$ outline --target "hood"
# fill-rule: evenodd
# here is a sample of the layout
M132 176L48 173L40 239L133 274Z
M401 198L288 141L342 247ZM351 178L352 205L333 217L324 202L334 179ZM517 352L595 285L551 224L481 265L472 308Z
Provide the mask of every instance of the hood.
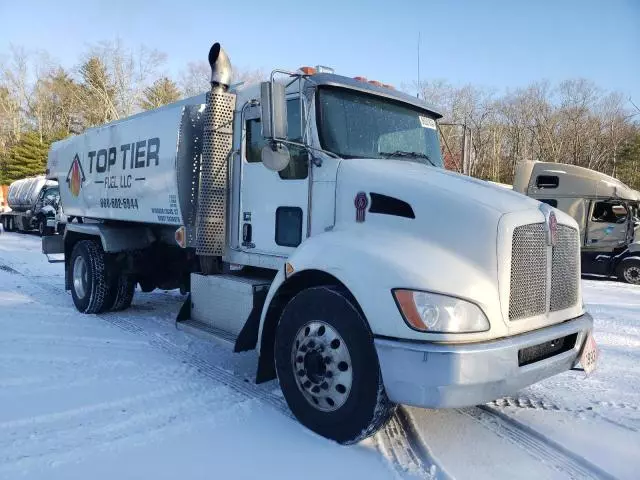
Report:
M389 234L407 239L411 237L420 242L431 254L460 259L476 271L488 276L495 282L497 278L497 255L496 251L498 228L501 217L508 213L523 211L522 216L528 222L544 222L544 216L539 209L539 202L525 196L488 183L438 168L400 160L374 159L351 159L341 161L338 172L336 198L336 229L355 229L361 233L363 241L373 241L377 237ZM362 199L361 192L367 195L367 206L363 216L357 217L356 198Z
M445 200L468 203L470 208L491 211L498 215L511 212L538 208L538 202L526 196L490 183L443 169L414 162L386 159L352 159L341 161L338 180L354 181L373 189L383 190L383 194L396 196L400 198L410 196L416 203L429 199L441 205Z

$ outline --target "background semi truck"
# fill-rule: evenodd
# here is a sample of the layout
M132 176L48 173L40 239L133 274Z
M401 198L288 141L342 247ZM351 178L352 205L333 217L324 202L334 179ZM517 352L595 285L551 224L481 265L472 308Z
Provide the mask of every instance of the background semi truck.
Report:
M578 225L571 217L529 198L443 169L436 122L441 114L422 101L381 84L337 75L325 67L273 71L269 82L230 86L231 64L218 43L210 49L211 92L87 131L54 144L48 157L48 178L60 181L62 205L69 218L64 235L43 238L44 253L65 253L65 284L78 310L90 314L129 307L137 284L145 291L155 288L180 288L189 295L177 317L176 327L228 344L235 351L258 350L256 382L277 378L290 409L303 424L320 434L346 444L366 438L382 426L399 403L434 408L466 406L489 401L582 363L586 370L594 368L597 350L591 336L592 322L581 299Z
M14 181L9 185L6 201L9 209L0 213L0 221L6 231L17 231L24 232L37 230L41 236L52 234L55 230L55 218L60 196L57 182L53 180L48 180L43 176L36 176Z
M582 273L615 276L620 280L635 284L640 284L640 243L636 233L639 223L637 211L640 193L614 178L602 173L574 165L543 162L523 162L518 165L514 182L514 190L546 203L571 215L579 225L580 233Z

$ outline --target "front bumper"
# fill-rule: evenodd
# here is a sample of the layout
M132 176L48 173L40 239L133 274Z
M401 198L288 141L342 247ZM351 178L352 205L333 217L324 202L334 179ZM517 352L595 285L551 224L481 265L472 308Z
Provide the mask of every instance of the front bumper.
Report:
M586 313L580 317L558 324L504 339L472 344L447 344L421 343L376 338L375 343L387 395L393 402L427 408L453 408L471 406L487 402L503 396L512 394L522 388L569 369L575 365L587 335L593 326L592 316ZM523 349L568 336L577 334L575 346L569 350L523 366L519 366L518 352Z

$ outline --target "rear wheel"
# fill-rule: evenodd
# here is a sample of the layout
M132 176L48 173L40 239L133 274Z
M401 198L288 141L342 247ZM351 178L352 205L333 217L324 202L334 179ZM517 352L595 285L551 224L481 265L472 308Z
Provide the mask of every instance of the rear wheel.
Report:
M83 313L99 313L107 309L107 302L111 295L111 291L106 272L105 263L105 253L97 242L90 240L83 240L76 243L72 251L70 262L71 290L73 301L77 309Z
M631 284L640 284L640 260L633 258L623 259L618 268L618 278L621 280Z
M325 286L307 289L295 296L285 308L277 328L275 355L277 373L284 396L291 410L301 423L318 434L344 444L357 442L373 434L383 426L395 410L395 406L388 399L385 393L372 336L364 319L349 299L337 288Z
M120 311L129 308L133 299L135 291L136 282L132 276L122 274L115 276L112 284L111 291L112 296L110 300L111 305L110 309L114 311Z

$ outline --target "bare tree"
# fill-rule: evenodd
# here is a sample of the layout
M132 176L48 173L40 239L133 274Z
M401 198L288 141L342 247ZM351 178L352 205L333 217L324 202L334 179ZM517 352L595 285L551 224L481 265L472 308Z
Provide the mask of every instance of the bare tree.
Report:
M189 62L180 76L179 84L186 97L194 96L210 90L211 69L208 63L204 61L197 62ZM262 69L243 69L233 68L232 83L252 83L261 81L267 79L267 75Z

